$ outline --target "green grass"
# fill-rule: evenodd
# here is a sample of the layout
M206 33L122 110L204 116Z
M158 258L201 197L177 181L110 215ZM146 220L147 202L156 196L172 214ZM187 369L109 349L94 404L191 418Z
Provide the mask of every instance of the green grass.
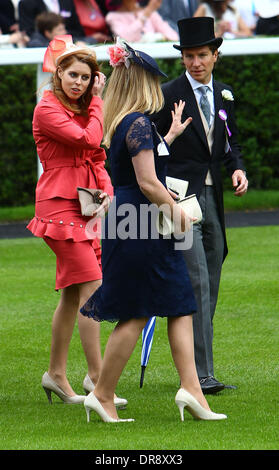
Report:
M1 326L0 347L1 352L0 413L2 424L0 449L21 450L132 450L271 450L278 449L279 436L278 419L278 339L279 319L278 315L279 295L278 275L279 243L279 227L270 227L229 229L227 233L230 251L224 265L218 306L215 321L215 374L220 380L237 385L237 391L226 390L215 396L207 396L213 411L227 413L228 419L221 422L202 422L193 420L185 411L185 422L181 422L174 398L179 385L179 379L173 365L167 341L165 320L158 318L149 365L146 370L144 386L139 389L141 346L139 342L121 377L118 387L118 394L129 399L127 410L120 411L120 417L133 417L137 421L128 424L106 425L92 412L89 425L82 405L65 405L55 396L53 406L49 405L41 385L41 376L48 366L52 314L60 295L54 291L55 260L53 255L40 239L0 240L0 266L1 280L0 303ZM68 377L77 393L82 393L82 381L86 372L86 365L77 330L75 329L70 351ZM102 324L102 349L114 325Z
M31 204L30 205L18 207L8 207L0 208L0 223L7 222L25 221L31 219L34 215L34 206L35 205Z
M234 197L234 191L224 191L224 203L226 211L260 210L279 209L279 191L273 190L249 190L245 197ZM30 205L19 207L8 207L0 208L0 223L23 221L30 220L34 214L34 205L30 204Z
M242 197L238 197L234 196L234 190L230 191L224 191L224 206L226 211L249 211L260 210L279 209L279 191L273 190L249 190L246 195Z

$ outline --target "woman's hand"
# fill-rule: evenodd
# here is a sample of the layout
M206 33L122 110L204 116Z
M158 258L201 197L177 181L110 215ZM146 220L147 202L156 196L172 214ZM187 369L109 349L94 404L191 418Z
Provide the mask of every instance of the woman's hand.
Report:
M194 217L192 217L183 210L179 204L175 204L173 207L173 211L172 218L174 226L174 233L177 234L188 232L191 230L192 225L197 219ZM175 193L169 189L168 190L169 194L171 195L174 200L179 201L179 196Z
M174 227L174 233L177 234L185 233L190 231L192 227L192 225L197 219L194 217L189 216L181 207L178 203L173 206L173 212L172 216Z
M101 72L97 72L97 75L95 76L93 84L91 94L92 92L92 96L99 96L101 99L102 97L102 96L106 81L106 76Z
M168 145L171 145L174 140L180 135L183 133L187 126L191 123L192 119L192 117L187 118L184 122L181 122L182 114L185 106L185 102L181 100L180 99L179 104L175 103L174 104L174 111L171 111L172 117L172 123L168 133L165 137L166 142L167 141Z
M99 193L98 198L102 200L102 201L99 207L93 212L92 216L95 217L104 216L105 214L108 210L111 202L111 200L108 194L104 192L100 194Z
M172 198L177 201L178 200L180 199L178 195L174 192L168 188L167 189Z

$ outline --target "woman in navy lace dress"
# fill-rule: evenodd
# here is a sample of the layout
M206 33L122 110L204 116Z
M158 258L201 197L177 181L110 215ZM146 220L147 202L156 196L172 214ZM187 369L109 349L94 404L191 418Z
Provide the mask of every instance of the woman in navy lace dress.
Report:
M107 343L101 374L94 392L90 393L84 402L88 420L92 409L106 422L120 421L113 403L113 395L120 376L148 319L153 316L168 317L168 335L173 358L181 380L181 387L175 398L182 420L184 407L194 416L200 419L222 419L227 416L211 412L201 390L195 367L193 343L192 316L196 309L195 299L181 251L175 250L175 237L164 238L156 233L155 220L158 214L158 207L170 215L175 225L183 232L190 230L192 220L175 202L165 185L166 169L169 156L168 145L191 123L191 118L181 124L181 116L184 106L182 102L175 106L172 125L165 139L158 135L155 126L149 119L149 115L159 110L163 103L158 75L163 75L154 60L143 52L135 51L127 45L117 45L109 48L111 63L114 67L105 98L105 145L110 148L110 161L115 198L107 217L102 245L103 284L81 309L83 314L97 321L105 320L118 322Z

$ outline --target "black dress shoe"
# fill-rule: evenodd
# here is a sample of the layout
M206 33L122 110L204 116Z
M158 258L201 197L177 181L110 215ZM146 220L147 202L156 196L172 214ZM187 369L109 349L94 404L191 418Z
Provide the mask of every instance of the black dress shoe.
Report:
M200 383L202 391L205 394L214 394L224 389L225 388L225 384L218 382L214 377L210 376L208 377L207 377L200 379Z

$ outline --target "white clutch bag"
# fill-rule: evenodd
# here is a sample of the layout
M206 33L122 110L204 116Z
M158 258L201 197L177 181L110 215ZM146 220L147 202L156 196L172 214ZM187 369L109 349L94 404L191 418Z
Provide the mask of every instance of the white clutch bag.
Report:
M190 195L186 197L185 196L188 186L188 182L186 181L173 178L169 177L166 177L166 183L169 189L176 193L180 198L177 202L182 208L188 216L198 219L192 223L199 223L202 219L202 214L200 206L195 194ZM164 213L160 211L157 218L156 223L156 227L159 233L165 236L174 233L174 225L171 219ZM185 187L187 189L184 191Z
M179 198L181 199L185 198L186 193L189 185L188 181L183 180L167 176L166 177L166 184L168 188L169 189L175 193L176 193Z

